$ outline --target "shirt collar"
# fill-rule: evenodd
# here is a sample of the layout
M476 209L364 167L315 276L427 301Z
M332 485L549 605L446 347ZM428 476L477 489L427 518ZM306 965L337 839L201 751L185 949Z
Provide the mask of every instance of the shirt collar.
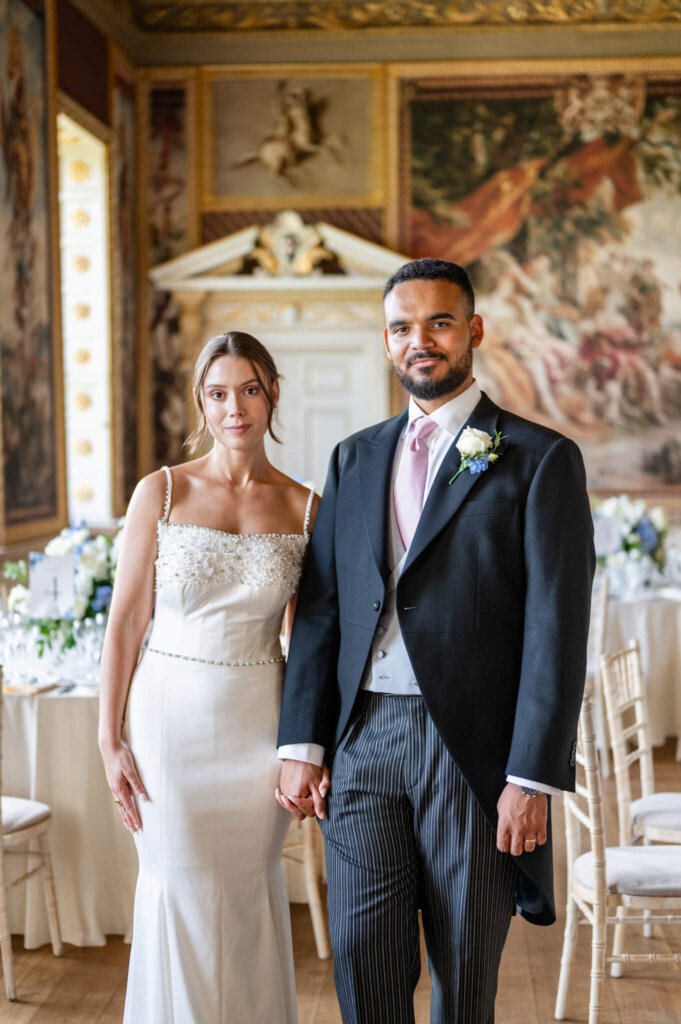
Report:
M458 434L467 421L480 400L482 394L478 382L474 379L467 389L445 403L429 415L438 425L454 437ZM425 415L424 411L416 404L414 397L410 396L408 408L408 420L406 428L408 430L412 422L418 417Z

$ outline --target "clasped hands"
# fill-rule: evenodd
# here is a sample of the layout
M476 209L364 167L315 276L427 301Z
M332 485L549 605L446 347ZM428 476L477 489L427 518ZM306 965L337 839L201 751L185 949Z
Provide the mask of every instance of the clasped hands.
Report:
M299 820L316 815L320 819L326 818L326 795L329 789L330 779L329 769L326 765L320 766L297 760L287 759L282 762L279 785L275 792L275 797L279 803Z

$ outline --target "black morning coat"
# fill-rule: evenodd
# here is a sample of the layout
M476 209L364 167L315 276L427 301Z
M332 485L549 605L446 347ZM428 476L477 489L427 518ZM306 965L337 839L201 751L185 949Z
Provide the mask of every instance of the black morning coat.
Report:
M498 800L508 773L565 790L574 790L576 734L585 678L591 590L595 562L592 523L581 454L576 444L554 431L500 409L484 393L466 425L503 436L497 461L477 476L466 470L450 485L462 458L452 443L429 493L397 587L396 602L403 638L424 699L437 728L492 827L496 830ZM303 573L284 684L278 744L310 742L325 746L329 763L348 722L371 650L373 637L385 600L388 502L395 450L408 417L405 412L343 440L334 450ZM547 845L518 857L517 910L535 924L551 924L555 919L550 821Z

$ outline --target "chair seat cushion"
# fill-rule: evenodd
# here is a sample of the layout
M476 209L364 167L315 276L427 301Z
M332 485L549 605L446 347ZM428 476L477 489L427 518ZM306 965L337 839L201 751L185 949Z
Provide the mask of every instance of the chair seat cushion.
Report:
M681 792L663 792L652 794L632 802L631 809L632 824L653 828L678 830L681 836Z
M609 893L646 896L681 896L681 851L677 845L644 846L610 847L606 849L606 886ZM593 885L593 858L591 853L585 853L574 862L573 877L581 885L590 889Z
M16 797L2 796L1 801L2 833L7 834L34 825L48 817L51 812L49 806L38 801Z

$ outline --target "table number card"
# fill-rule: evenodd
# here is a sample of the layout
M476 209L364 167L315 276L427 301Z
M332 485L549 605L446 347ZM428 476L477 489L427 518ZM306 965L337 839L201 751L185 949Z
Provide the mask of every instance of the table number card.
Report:
M72 616L74 599L74 559L73 554L46 557L43 552L29 552L29 566L30 616L36 618L62 619Z

